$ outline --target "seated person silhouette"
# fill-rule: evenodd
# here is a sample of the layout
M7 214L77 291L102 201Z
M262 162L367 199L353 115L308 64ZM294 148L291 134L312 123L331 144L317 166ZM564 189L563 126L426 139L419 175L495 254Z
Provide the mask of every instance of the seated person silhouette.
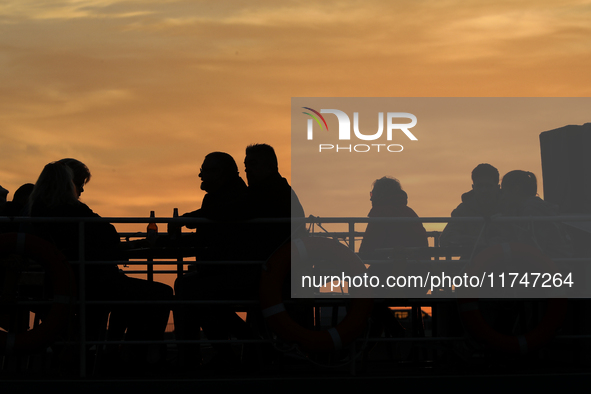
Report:
M4 188L0 185L0 215L4 215L3 212L5 205L7 201L7 196L9 192L8 190Z
M499 172L493 165L483 163L476 166L471 173L472 189L461 196L462 202L451 212L451 217L480 217L489 218L497 212L500 197ZM440 236L440 247L459 247L462 254L461 259L470 259L477 255L479 251L496 242L496 232L493 227L481 222L449 222ZM460 318L456 305L442 304L438 306L438 312L443 323L440 329L443 334L452 336L461 335L463 329L460 324Z
M485 162L476 166L471 173L472 189L461 196L462 202L451 212L451 217L480 217L489 218L496 213L500 196L499 171L493 166ZM471 259L480 251L495 242L493 240L495 231L491 226L481 222L449 222L440 236L440 246L460 248L459 252L462 259ZM456 305L444 304L437 306L442 323L445 320L440 329L443 334L451 336L461 335L463 329L460 324L460 318Z
M204 218L217 221L213 223L187 224L188 228L196 228L196 245L205 251L199 254L199 259L212 260L244 260L246 248L246 225L232 222L250 218L247 206L247 187L239 175L237 166L234 160L229 154L221 152L212 152L205 157L199 175L201 179L201 189L207 192L203 199L201 209L182 215L186 218ZM225 264L221 265L200 265L195 271L178 278L175 282L175 293L180 300L235 300L254 297L256 293L255 281L260 273L260 266L254 271L246 265L238 266ZM232 334L241 339L252 339L253 335L246 323L236 314L231 306L218 305L214 306L206 305L190 306L186 305L175 309L175 331L179 338L187 340L199 339L199 328L203 328L203 332L210 340L229 339ZM214 347L218 353L215 363L223 365L232 365L239 362L231 346L215 343ZM189 345L181 347L184 366L189 368L199 365L201 361L200 346Z
M305 218L304 210L297 195L288 182L279 172L277 155L273 147L267 144L253 144L246 147L244 163L248 184L248 195L252 216L259 219ZM259 223L250 225L249 238L249 255L250 259L266 261L280 247L294 238L305 237L307 233L304 222L297 222L274 223ZM314 316L308 307L298 305L288 307L289 314L304 327L312 328L314 324ZM289 277L283 285L284 298L290 298ZM262 321L262 315L257 313L254 320ZM257 276L257 286L259 277Z
M238 168L232 156L223 152L212 152L206 156L200 169L199 176L201 180L200 188L206 192L199 209L183 214L182 218L199 218L215 220L219 223L203 223L187 224L186 228L197 229L194 245L201 250L199 257L207 260L216 259L241 259L244 254L245 242L243 238L245 229L243 224L229 223L233 221L242 220L249 218L247 203L247 186L239 175Z
M418 222L392 223L368 223L359 251L361 258L386 258L393 252L389 251L381 251L379 250L392 248L401 250L406 247L428 247L428 241L426 231L422 223ZM408 197L397 178L383 177L374 181L370 197L372 207L368 215L370 217L418 217L414 210L407 205ZM405 331L388 308L388 300L383 303L375 305L372 317L376 323L376 329L380 330L385 326L390 334L394 336L403 336ZM382 276L381 282L385 284L385 278L392 273L392 268L387 265L371 265L368 271L368 275ZM415 311L420 314L420 307Z
M367 227L359 249L359 253L364 254L376 253L379 249L401 247L424 247L428 246L426 231L423 225L419 222L413 223L409 222L407 223L369 223ZM399 181L393 178L384 177L377 180L373 183L373 188L370 194L370 200L373 205L367 217L419 217L407 204L408 199L407 194L402 188Z
M572 243L563 224L559 222L535 222L493 222L490 226L487 242L491 245L501 243L524 243L535 247L551 257L572 257L573 253ZM558 214L558 207L546 202L537 196L537 178L532 172L517 170L513 170L504 175L501 182L501 190L500 197L496 206L496 216L509 216L513 217L534 216L554 216ZM505 299L501 300L479 300L480 310L488 323L493 329L505 335L520 335L519 328L527 330L533 327L523 328L531 324L537 324L536 319L532 319L533 311L541 308L540 302L545 303L545 301L527 301L516 299ZM518 260L511 260L511 270L521 273L523 268ZM502 267L503 262L499 261L499 270L504 271ZM530 316L525 319L524 315Z
M490 164L480 164L474 168L471 175L472 183L472 189L462 195L462 201L457 208L452 211L451 217L483 217L488 218L496 213L498 201L500 197L499 174L498 170ZM487 245L487 239L491 236L485 232L484 223L468 222L450 222L445 227L440 237L440 246L463 246L472 248L476 246L481 249Z
M20 186L15 192L12 201L7 201L4 208L4 211L0 213L1 216L16 217L28 215L28 205L29 197L35 185L27 183ZM27 231L27 224L21 223L0 223L0 233L11 232Z
M514 170L504 175L501 185L501 195L496 213L505 216L555 216L559 214L558 207L545 201L537 196L537 179L533 173L519 170ZM573 247L572 242L563 224L558 222L517 222L512 224L495 223L497 242L517 242L529 244L539 249L552 257L573 257Z
M65 159L46 165L40 175L30 196L31 207L30 212L32 217L76 218L95 218L100 217L78 199L83 190L83 186L90 178L90 173L84 164L74 159ZM145 300L152 301L173 300L172 288L164 284L128 277L114 263L85 265L85 283L78 282L78 287L85 285L86 301L132 301ZM119 309L125 316L126 328L125 340L162 340L170 313L168 306L146 304L117 306L107 305L86 305L86 329L87 339L94 340L100 339L106 327L108 312ZM87 222L84 228L84 257L86 261L108 261L117 259L119 250L119 236L116 230L111 224L103 222ZM45 222L34 224L35 233L53 243L71 263L79 260L79 224L75 222ZM157 363L162 363L164 359L160 347L151 345L137 345L129 347L130 355L136 363L129 368L155 367ZM77 280L79 277L79 265L74 265L73 269Z
M3 209L0 207L0 216L15 217L28 216L28 198L34 185L27 183L18 188L15 192L12 201L6 201ZM30 224L26 223L10 222L0 223L0 234L18 232L30 232ZM43 289L38 286L29 286L21 284L18 288L11 287L12 291L18 292L20 296L31 297L42 297ZM13 294L12 292L7 291L7 286L15 285L17 281L13 281L7 278L8 267L0 265L0 277L5 278L0 280L0 291ZM5 314L0 310L0 326L7 330L10 321L9 314ZM28 310L36 313L38 318L44 312L48 312L48 308L38 306L30 306ZM5 198L8 191L0 186L0 199ZM11 272L15 280L20 274L22 267ZM24 318L23 324L27 327L29 326L28 318ZM20 259L22 257L8 256L3 257ZM24 259L16 261L24 262ZM18 264L19 268L24 265ZM13 264L12 268L17 268Z
M252 216L256 218L305 218L304 210L296 194L287 181L279 172L277 156L273 148L267 144L254 144L247 147L244 161L246 175L248 183L248 196ZM305 226L301 224L295 229L288 223L269 223L254 226L251 233L254 237L251 242L252 247L250 251L253 258L266 260L278 248L286 242L290 241L293 232L295 236L306 236Z

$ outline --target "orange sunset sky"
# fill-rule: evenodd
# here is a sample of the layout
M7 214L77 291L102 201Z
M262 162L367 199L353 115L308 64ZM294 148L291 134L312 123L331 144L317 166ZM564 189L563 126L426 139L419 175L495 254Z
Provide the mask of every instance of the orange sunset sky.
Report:
M159 216L170 216L175 206L182 213L199 208L203 195L197 175L204 156L211 151L226 151L236 158L243 178L244 149L247 144L265 142L277 148L280 172L290 180L291 97L591 97L591 1L422 1L213 1L5 0L0 6L0 184L12 193L24 182L34 182L45 164L64 157L74 157L88 164L93 176L81 199L103 217L147 216L152 209ZM459 202L460 194L470 189L470 171L478 162L493 162L503 174L514 169L532 170L541 179L538 135L541 129L518 136L499 129L497 138L512 143L512 151L495 150L476 157L465 152L487 152L479 141L479 130L471 130L470 139L448 135L458 153L444 157L434 148L411 158L422 172L406 173L404 167L375 174L397 176L409 194L409 204L420 216L447 216ZM368 194L373 178L351 195L351 209L340 216L365 216L369 210ZM339 216L328 207L317 206L306 214ZM420 167L429 157L431 165ZM300 195L305 207L308 196Z

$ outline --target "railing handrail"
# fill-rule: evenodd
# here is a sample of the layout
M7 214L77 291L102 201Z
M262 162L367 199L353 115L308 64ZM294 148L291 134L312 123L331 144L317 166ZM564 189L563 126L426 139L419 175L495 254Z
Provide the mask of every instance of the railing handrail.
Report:
M244 223L284 223L288 222L303 223L366 223L399 222L445 223L452 222L484 222L488 220L492 222L508 222L572 221L580 222L585 221L591 222L591 215L561 215L557 216L493 216L489 218L479 217L359 217L313 217L301 218L297 217L285 218L261 218L231 221L226 220L221 221L202 218L142 217L38 217L16 216L0 216L0 223L65 222L82 222L139 223L172 223L176 224L193 223L227 223L231 222Z

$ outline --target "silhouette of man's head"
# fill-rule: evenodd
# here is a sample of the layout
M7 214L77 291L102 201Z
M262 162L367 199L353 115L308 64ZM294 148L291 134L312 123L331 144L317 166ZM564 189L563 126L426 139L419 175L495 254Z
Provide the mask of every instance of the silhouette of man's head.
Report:
M497 169L489 164L483 163L474 168L471 175L472 181L473 182L472 189L477 193L496 193L499 189L499 173Z
M373 182L370 198L373 206L389 204L400 204L407 205L407 194L403 191L400 183L397 179L389 177L383 177Z
M91 177L91 174L87 166L83 163L76 159L70 158L65 158L56 162L67 165L73 172L73 179L78 199L84 190L84 185L88 183Z
M260 183L264 181L274 174L278 174L278 161L274 150L269 144L254 144L248 146L246 149L246 156L244 161L247 180L249 185Z
M225 183L238 177L239 178L237 164L230 154L222 152L212 152L206 156L200 169L199 177L201 178L201 189L207 192L214 192L220 189Z

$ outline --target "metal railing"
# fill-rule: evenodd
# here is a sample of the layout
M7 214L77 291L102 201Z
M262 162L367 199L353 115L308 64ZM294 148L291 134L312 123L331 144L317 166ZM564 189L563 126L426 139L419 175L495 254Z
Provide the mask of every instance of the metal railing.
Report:
M144 224L151 223L165 223L179 225L190 223L216 223L206 219L168 218L119 218L115 217L103 218L32 218L22 217L14 218L0 217L0 223L22 223L26 224L43 223L78 223L78 234L79 260L70 263L79 265L79 283L83 284L86 273L85 267L90 264L147 265L147 270L129 270L124 273L142 274L146 273L148 280L154 280L154 274L183 275L187 264L197 265L206 264L262 264L262 261L188 261L181 257L155 261L86 261L85 256L85 232L87 223L104 222L115 224L124 223ZM370 218L348 217L312 217L303 219L260 219L249 221L247 223L283 223L290 222L294 225L338 224L347 226L347 231L314 231L312 235L330 237L345 241L351 250L356 251L356 242L362 239L364 232L356 230L356 226L361 224L394 222L401 223L417 222L424 223L471 222L485 223L484 218L454 218L440 217L418 218ZM78 290L78 299L75 303L80 306L79 311L80 337L75 343L79 345L80 353L80 377L86 377L86 354L88 345L98 346L122 343L119 341L88 341L86 337L85 317L87 305L104 304L112 305L123 304L130 305L146 303L148 301L87 301L85 288L82 284ZM492 218L492 222L533 222L548 221L591 222L591 215L540 217L502 217ZM155 305L159 304L190 305L234 305L257 306L259 301L251 300L207 301L184 301L176 300L172 302L166 301L149 301ZM465 339L457 337L440 337L438 338L414 338L410 339L398 338L375 338L375 341L391 340L400 341L410 340L428 342L455 341ZM172 345L183 343L199 344L217 342L209 340L181 341L177 340L166 340L164 341L149 341L133 342L139 344L153 344L158 343ZM433 241L433 247L439 247L439 231L431 231L427 234ZM235 343L275 343L275 339L233 341ZM142 238L144 233L120 233L123 239ZM153 270L153 265L172 265L177 267L173 270ZM562 261L577 262L589 262L588 258L562 259ZM588 339L589 335L570 336L562 339ZM28 305L26 301L22 305Z

